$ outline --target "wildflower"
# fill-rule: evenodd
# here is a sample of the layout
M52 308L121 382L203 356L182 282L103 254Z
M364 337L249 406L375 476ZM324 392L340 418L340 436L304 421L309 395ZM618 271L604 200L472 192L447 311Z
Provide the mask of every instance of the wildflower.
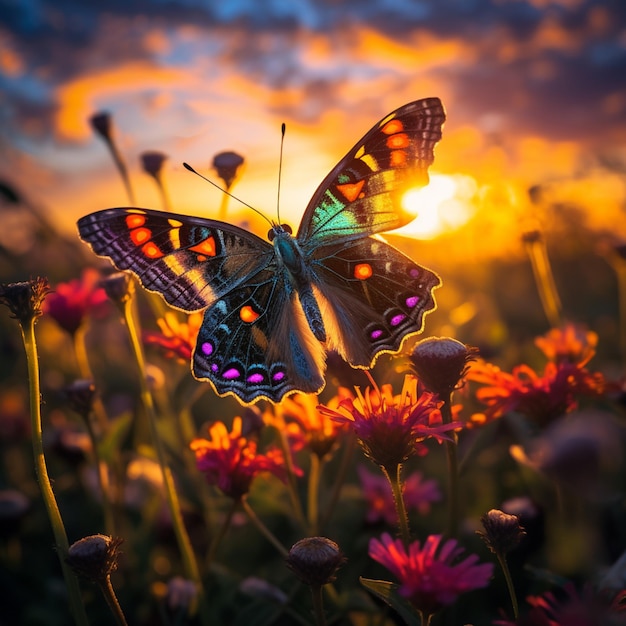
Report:
M93 129L106 141L111 141L112 137L112 122L111 115L107 112L103 111L92 115L89 119L89 121Z
M288 566L302 582L313 587L320 587L335 580L335 574L337 570L346 560L339 547L335 542L325 537L309 537L296 542L290 549L286 562Z
M478 350L451 338L432 337L420 341L415 347L410 357L413 370L425 387L443 399L447 397L458 387L468 368L468 363L476 358Z
M126 302L131 299L134 293L134 283L130 274L126 272L115 272L102 280L101 285L109 299L122 311Z
M468 379L485 385L476 391L476 398L487 406L484 415L483 421L494 420L509 412L520 412L540 424L545 424L577 408L579 396L587 395L594 396L601 395L605 389L604 377L599 373L592 373L579 365L566 362L547 364L542 375L537 374L533 369L524 364L514 367L511 373L504 372L494 365L483 362L479 362L471 367L467 375Z
M101 582L107 579L113 571L117 570L119 550L118 549L123 540L119 538L114 538L100 534L86 537L72 544L68 550L67 562L76 572L81 574L93 582Z
M224 494L236 499L241 499L249 490L253 479L261 472L270 472L283 481L287 480L283 455L278 449L269 450L264 454L257 454L257 443L242 436L242 419L236 416L233 421L232 430L230 434L223 422L215 422L209 429L210 439L199 438L191 441L190 446L195 453L198 470L204 473L209 483L217 485Z
M363 495L367 502L368 508L366 519L367 523L374 523L382 521L390 525L398 524L397 512L389 480L383 475L376 475L371 473L363 466L359 466L357 470L363 491ZM442 496L436 481L431 479L424 480L422 472L416 472L403 479L403 496L406 508L416 510L422 515L426 515L430 510L431 503L441 500Z
M581 326L569 323L562 328L553 328L544 335L535 339L535 344L544 354L548 360L557 363L563 362L577 365L581 368L588 363L594 355L598 340L597 334Z
M85 420L87 420L92 410L95 397L95 386L92 380L77 380L64 388L64 394L68 401L68 405Z
M484 531L476 531L481 536L490 550L495 554L501 556L506 554L518 546L525 533L519 522L519 518L515 515L508 514L496 509L492 509L481 518Z
M156 319L161 332L144 331L142 335L144 342L161 347L165 352L167 358L176 358L183 363L189 363L195 346L196 340L203 318L201 313L193 313L188 316L186 322L180 322L176 312L166 312L164 318Z
M50 290L48 280L45 278L39 277L28 281L0 285L0 303L5 305L10 309L12 316L19 321L21 325L25 325L35 321L41 316L43 303Z
M187 611L195 606L197 602L198 592L198 586L195 581L186 579L180 576L175 576L167 582L167 592L166 599L169 610L176 611L180 609Z
M463 593L487 586L493 572L493 564L489 563L479 564L477 555L470 555L460 561L463 550L453 538L442 543L442 535L429 535L422 547L419 541L414 541L406 548L400 539L393 539L390 534L384 533L380 540L374 538L370 540L369 555L388 569L397 577L400 583L399 594L409 600L412 605L426 617L453 603Z
M293 448L298 449L306 445L315 454L320 458L326 457L335 445L339 436L346 428L346 424L334 420L327 414L319 410L317 396L310 394L297 394L284 399L280 406L281 417L287 418L286 428L288 436L294 443ZM340 390L338 395L329 404L338 406L339 398L348 397L347 389ZM271 415L266 414L266 419L270 424L274 421Z
M320 412L342 423L347 423L352 426L366 455L379 465L394 473L397 467L416 454L423 455L427 453L427 448L422 442L427 438L431 437L439 441L450 438L446 433L458 427L459 423L443 424L439 410L440 403L436 395L426 392L418 395L416 377L408 375L405 379L401 395L393 397L391 385L385 385L379 390L373 391L368 387L362 395L359 390L357 399L347 398L341 401L337 410L324 406L320 406Z
M145 172L155 178L158 183L160 182L161 172L163 164L167 158L166 154L156 151L145 151L140 156L141 163Z
M226 151L215 154L213 161L213 166L216 170L219 176L224 182L226 189L229 190L232 186L237 176L240 169L244 162L244 158L240 155L231 151Z
M100 314L107 299L105 291L99 286L100 278L98 271L92 268L85 268L82 273L80 278L63 283L57 285L54 292L50 294L44 305L45 312L52 317L63 330L73 336L82 325L88 314Z

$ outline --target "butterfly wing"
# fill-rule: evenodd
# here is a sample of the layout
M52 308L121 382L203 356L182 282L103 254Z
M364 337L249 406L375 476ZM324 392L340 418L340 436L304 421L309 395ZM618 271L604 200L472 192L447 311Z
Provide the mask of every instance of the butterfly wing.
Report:
M196 378L210 381L219 395L234 394L247 404L263 397L277 402L286 394L297 391L316 392L322 387L325 355L324 348L311 333L298 300L286 279L285 270L277 262L273 246L249 232L221 222L144 209L118 208L93 213L80 219L78 225L81 238L90 244L96 254L110 258L117 268L134 272L145 288L161 294L170 305L187 312L206 308L193 357L193 373Z
M434 147L441 137L441 129L446 117L443 106L438 98L427 98L404 105L381 120L355 145L322 182L314 194L304 214L297 238L306 251L336 239L349 240L398 228L412 221L416 217L402 208L401 197L407 189L428 184L428 168L434 160Z
M274 249L269 243L247 231L221 222L145 209L127 208L115 208L92 213L80 219L78 225L80 237L90 245L96 254L110 258L118 269L133 271L146 289L160 293L170 305L189 312L202 309L240 284L251 278L274 261Z
M328 338L327 347L336 350L352 367L370 368L380 354L398 352L404 340L422 331L425 314L435 309L433 290L440 285L440 279L435 273L419 265L389 244L379 239L367 237L359 240L350 241L319 249L312 264L316 276L315 287L320 294Z

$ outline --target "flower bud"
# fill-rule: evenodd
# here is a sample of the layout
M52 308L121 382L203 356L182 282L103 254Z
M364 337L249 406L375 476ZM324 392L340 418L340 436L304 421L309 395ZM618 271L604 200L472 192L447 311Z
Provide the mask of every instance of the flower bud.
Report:
M109 298L119 307L123 307L124 303L130 299L134 292L134 284L130 275L126 272L116 272L105 278L101 282L101 284Z
M27 281L0 285L0 303L5 305L10 309L12 316L22 324L26 324L36 320L42 313L42 305L45 298L50 290L49 283L47 278L38 277Z
M447 338L432 337L421 341L416 345L410 358L414 372L427 389L444 399L455 389L466 372L468 363L476 358L478 353L477 349L466 345L455 339Z
M117 567L118 563L119 547L123 540L100 534L96 534L82 539L74 543L70 546L66 560L74 571L84 576L93 582L98 583L104 582Z
M515 515L511 515L496 509L492 509L481 518L484 531L477 531L491 551L498 556L502 556L508 553L517 547L525 533L519 522L519 518Z
M213 166L216 170L218 175L225 183L226 189L230 189L238 173L239 169L244 162L244 158L240 155L231 151L227 151L216 154L213 160Z
M337 570L346 560L338 545L330 539L323 537L309 537L296 542L291 548L286 561L288 566L302 582L313 587L320 587L335 580L334 574Z
M92 409L96 391L95 386L92 380L84 379L75 381L64 389L64 394L67 399L70 408L80 415L84 420L88 419Z

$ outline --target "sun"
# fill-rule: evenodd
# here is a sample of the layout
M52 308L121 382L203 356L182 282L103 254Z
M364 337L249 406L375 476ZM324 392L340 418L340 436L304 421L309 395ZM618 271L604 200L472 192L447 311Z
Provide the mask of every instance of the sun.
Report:
M457 228L468 220L473 212L471 200L476 192L476 183L471 177L463 175L450 175L432 174L428 186L417 189L412 189L406 192L402 200L403 208L416 216L412 222L395 232L408 236L413 236L423 238L432 238L445 231Z

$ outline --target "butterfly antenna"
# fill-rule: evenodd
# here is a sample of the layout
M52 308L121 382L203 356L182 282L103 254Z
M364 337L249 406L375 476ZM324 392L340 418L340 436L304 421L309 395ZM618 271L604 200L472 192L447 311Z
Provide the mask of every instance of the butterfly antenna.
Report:
M282 122L281 129L281 141L280 145L279 166L278 178L277 201L277 213L278 223L281 224L280 217L280 198L281 186L282 174L283 152L284 139L286 130L286 124Z
M183 162L183 166L189 171L195 174L221 191L236 201L255 212L259 215L265 220L272 226L272 221L260 211L246 202L242 200L225 189L207 177L201 174L195 170L192 166L185 162Z

